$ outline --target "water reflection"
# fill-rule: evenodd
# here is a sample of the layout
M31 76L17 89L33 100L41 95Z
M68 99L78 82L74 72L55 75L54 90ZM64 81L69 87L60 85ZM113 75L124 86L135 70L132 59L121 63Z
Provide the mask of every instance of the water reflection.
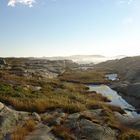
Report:
M116 91L111 89L109 86L105 85L89 85L88 88L89 86L89 91L97 91L95 92L99 93L108 98L111 100L110 104L118 106L122 108L126 111L127 115L131 115L130 114L134 116L137 116L138 115L136 111L135 112L135 108L124 100Z
M118 77L118 74L106 74L105 76L107 79L112 81L119 80L117 77Z

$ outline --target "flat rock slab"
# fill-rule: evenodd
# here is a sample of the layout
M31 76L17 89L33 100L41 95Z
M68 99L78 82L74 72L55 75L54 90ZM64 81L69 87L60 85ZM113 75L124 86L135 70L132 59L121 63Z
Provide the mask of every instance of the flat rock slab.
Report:
M84 119L82 119L79 123L80 129L80 133L85 137L86 137L87 140L92 140L90 139L95 140L116 140L116 135L115 137L116 133L115 135L116 132L110 128L108 127L104 127L100 125L93 123L91 121Z
M105 125L101 125L93 122L83 117L79 117L79 114L79 113L74 113L76 114L72 114L68 116L68 118L65 123L65 127L71 129L73 133L77 139L78 140L117 140L118 131L117 130L113 130L113 129ZM86 115L92 118L93 117L94 119L94 117L98 118L101 112L101 110L95 110L97 111L90 110L89 111L85 111L81 113L80 113L81 115L85 115L86 117Z

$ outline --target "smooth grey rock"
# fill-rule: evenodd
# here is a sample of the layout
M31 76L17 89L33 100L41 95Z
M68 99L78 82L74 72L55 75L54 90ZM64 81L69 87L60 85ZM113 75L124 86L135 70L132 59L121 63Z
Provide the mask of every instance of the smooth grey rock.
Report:
M5 60L2 58L0 58L0 65L6 65L7 64Z
M69 114L68 119L78 119L80 117L80 113L75 113L70 115Z
M8 113L4 115L0 114L0 127L3 134L5 134L11 131L12 130L15 125L16 127L17 120L18 122L18 118L17 114L13 113L9 112L11 113Z
M54 119L52 123L54 125L61 125L62 120L63 119L59 117L55 119Z
M37 86L33 86L31 87L32 91L40 91L42 88L43 87Z
M20 111L16 111L6 106L4 106L4 107L0 112L0 140L2 139L3 140L5 139L2 137L6 137L6 140L7 140L8 135L6 134L13 132L11 131L15 130L15 126L16 128L17 124L20 124L20 121L26 121L24 120L29 119L29 113Z
M67 114L65 113L59 113L59 117L63 118L66 117Z
M92 140L90 139L95 140L116 140L116 132L110 128L109 127L105 127L91 122L91 121L84 119L83 119L79 122L80 130L80 134L85 136L87 140Z
M92 118L94 119L94 117L97 118L101 119L101 118L100 114L102 110L100 109L96 110L90 110L79 113L71 114L67 119L65 122L65 127L70 129L73 133L77 139L78 140L84 139L87 140L117 140L117 136L118 134L117 130L113 130L113 129L105 125L102 125L92 122ZM91 118L89 121L87 117ZM81 117L79 116L82 115ZM85 119L84 117L85 116Z
M41 121L41 118L39 114L35 112L33 112L32 115L33 118L38 121Z
M4 108L4 104L0 102L0 111Z

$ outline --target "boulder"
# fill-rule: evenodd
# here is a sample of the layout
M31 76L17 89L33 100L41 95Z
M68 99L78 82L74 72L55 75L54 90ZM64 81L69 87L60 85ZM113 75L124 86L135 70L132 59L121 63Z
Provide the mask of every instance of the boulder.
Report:
M0 58L0 65L6 65L6 61L2 58Z
M0 111L4 108L4 104L0 102Z
M79 113L75 113L68 116L67 120L65 122L65 127L70 129L78 140L84 139L89 140L117 140L117 136L118 134L117 130L115 130L105 125L102 125L92 121L92 119L97 118L101 119L100 112L101 114L101 109L97 109L99 110L90 110Z
M81 116L80 115L79 113L75 113L70 115L69 114L68 119L77 119Z
M81 136L82 134L85 138L86 137L87 140L92 140L90 139L95 140L114 140L116 139L115 132L115 131L108 127L104 127L100 125L93 123L91 121L84 119L82 119L79 123L80 127L80 131L79 135L81 132Z
M92 121L86 119L82 119L78 121L68 121L66 127L67 127L73 131L73 135L74 133L78 140L79 139L94 140L117 140L117 132L109 127L105 126L102 126L98 124L92 122Z
M8 135L9 136L8 134L10 133L16 128L17 124L20 124L22 120L23 121L27 119L29 119L29 114L26 112L16 111L6 106L3 107L3 104L1 103L2 108L3 108L0 112L0 139L4 140L5 139L7 140Z
M18 117L16 113L12 112L8 112L6 113L2 113L4 114L0 113L0 124L1 132L4 136L8 133L12 131L16 125L18 120Z
M56 119L52 120L51 125L61 125L61 124L63 120L61 117L57 117L59 118L54 118Z
M39 114L35 112L33 112L32 115L33 119L35 119L37 121L41 121L41 118Z

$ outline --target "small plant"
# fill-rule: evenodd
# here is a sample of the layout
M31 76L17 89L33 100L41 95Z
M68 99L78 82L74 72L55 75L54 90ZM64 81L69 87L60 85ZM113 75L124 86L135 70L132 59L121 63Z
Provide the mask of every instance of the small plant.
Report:
M48 124L49 122L49 124L54 120L55 116L56 115L51 115L47 114L49 115L43 115L42 114L41 119L44 124Z
M11 135L11 140L24 140L25 136L27 135L34 130L36 126L36 122L34 120L30 119L28 120L27 120L23 126L17 126L15 130Z
M130 131L128 128L128 130L121 133L119 137L120 140L140 140L140 131L130 129Z
M69 129L63 126L55 126L52 131L53 131L53 132L56 136L61 138L65 140L75 140L74 136L72 135Z

